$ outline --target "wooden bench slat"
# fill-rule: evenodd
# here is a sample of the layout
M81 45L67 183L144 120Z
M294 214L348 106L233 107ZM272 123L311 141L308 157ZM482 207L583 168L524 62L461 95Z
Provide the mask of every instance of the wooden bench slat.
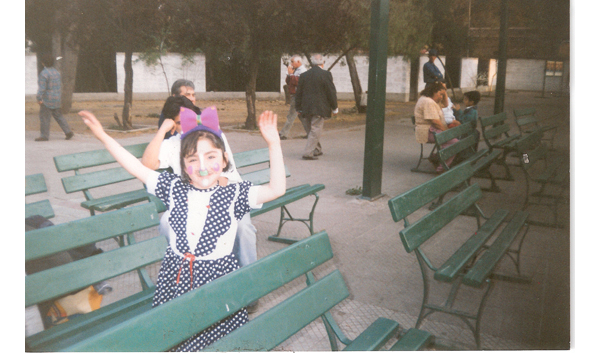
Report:
M270 180L270 169L264 169L260 170L246 173L242 175L243 179L252 182L253 185L260 185L268 183ZM285 167L285 170L286 178L291 176L291 175L287 167Z
M39 173L38 174L28 175L25 178L25 196L46 192L47 192L47 186L43 174Z
M113 163L117 162L106 149L101 149L100 150L96 150L65 155L57 156L53 158L57 172L74 171L80 169ZM123 146L124 148L138 158L141 158L148 144L149 143L142 143L133 145Z
M156 307L151 310L105 330L69 348L71 350L86 351L90 350L111 351L159 351L168 349L265 295L331 259L333 255L328 236L324 231L291 245L255 262L204 285L197 289ZM156 336L159 332L161 340L157 341ZM217 307L210 303L222 303ZM245 289L240 296L240 288ZM178 326L178 331L172 328ZM186 325L179 325L184 321Z
M35 215L39 215L45 218L53 218L55 215L52 207L49 200L44 200L36 202L30 203L25 205L25 218L27 218Z
M270 350L280 344L310 323L320 317L322 313L328 311L350 295L339 270L335 270L323 278L290 297L270 310L256 318L204 349L204 351L261 351Z
M399 324L395 321L381 317L374 322L364 331L359 336L354 339L350 345L346 346L343 350L346 351L373 351L378 350L398 332Z
M427 332L422 330L411 328L408 332L399 339L390 349L390 351L411 351L423 349L425 346L434 340L434 336Z
M408 191L390 199L388 203L394 222L398 222L430 202L459 185L464 183L464 181L469 179L473 174L473 168L469 163L459 165L452 169L452 173L444 173Z
M252 217L265 213L306 197L324 189L326 187L322 184L316 184L314 185L307 185L302 188L295 188L283 195L276 199L271 201L264 204L262 208L252 210L250 213Z
M474 165L474 171L476 172L486 168L487 167L492 163L498 159L502 154L502 152L498 150L489 151L487 150L482 151L485 152L480 155L476 155L473 159L477 160L476 161Z
M427 240L455 218L474 204L482 195L479 185L473 184L461 192L450 199L440 206L400 232L400 236L403 244L407 252L411 252Z
M470 286L477 287L481 286L485 280L490 274L498 262L510 247L511 244L527 220L528 214L527 212L519 211L515 215L502 231L498 237L481 257L463 278L463 283Z
M91 200L82 202L81 206L87 209L92 209L104 212L116 209L124 208L124 207L150 199L151 195L144 189L140 189L132 191L114 195L98 198Z
M123 321L128 317L134 317L141 313L151 309L151 304L154 294L155 286L100 308L85 315L75 316L68 321L26 338L27 345L34 351L42 350L49 351L58 351L84 338L92 335L91 331L100 331Z
M76 248L80 246L97 242L106 239L158 225L160 220L152 203L146 204L92 217L30 231L25 234L25 260L27 261L50 255L58 252Z
M268 148L262 148L264 149L259 149L241 152L235 153L233 154L233 158L235 162L237 168L242 168L262 163L269 162L270 158Z
M468 263L472 259L498 228L509 214L509 212L505 210L497 210L477 231L477 232L468 239L443 265L438 268L434 275L435 279L446 282L450 282L454 280L459 273L463 270Z
M165 237L155 237L155 238L86 258L70 263L26 276L25 281L25 307L64 295L73 291L82 289L88 286L117 276L162 260L167 244Z
M66 193L71 193L108 185L134 179L136 178L121 167L117 167L109 169L64 177L60 180L62 180L63 187Z

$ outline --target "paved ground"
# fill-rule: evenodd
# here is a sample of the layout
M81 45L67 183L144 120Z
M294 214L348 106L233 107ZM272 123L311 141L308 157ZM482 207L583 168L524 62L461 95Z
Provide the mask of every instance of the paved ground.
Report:
M300 160L305 139L291 139L282 142L285 161L292 175L288 180L288 187L305 183L322 183L327 187L321 193L316 212L315 230L327 230L332 242L335 259L317 269L317 277L336 268L343 273L352 295L332 311L333 315L351 339L379 316L393 318L406 329L414 326L422 297L422 280L415 256L405 252L398 236L403 224L392 222L387 203L388 199L430 179L433 175L410 172L416 163L419 151L408 115L386 121L384 143L383 196L375 201L367 201L345 194L348 190L362 185L365 127L361 126L339 130L326 130L321 141L325 154L316 161ZM498 282L488 300L482 321L482 344L484 349L502 350L515 349L570 349L570 205L563 205L560 217L567 226L561 229L532 226L524 243L522 272L534 279L528 285ZM53 132L49 142L35 143L36 131L28 131L25 135L25 174L44 173L49 187L49 194L27 197L27 203L48 197L56 212L54 223L66 222L90 215L78 205L84 199L81 194L65 194L52 160L53 156L101 148L100 144L88 135L76 135L72 141L64 141L61 133ZM512 109L533 106L538 109L538 115L561 125L556 153L569 153L570 142L569 97L540 97L539 93L508 93L504 108L512 117ZM462 349L475 349L473 336L462 321L438 313L427 318L421 327L434 333L440 342ZM487 215L499 207L514 211L521 208L525 191L523 176L515 170L515 182L499 181L502 193L485 193L479 205ZM282 344L279 350L308 351L330 350L322 323L317 321ZM276 230L278 212L270 212L252 219L258 230L258 254L263 257L285 246L266 240ZM266 147L259 134L232 130L226 132L234 152ZM112 281L114 291L104 297L104 305L136 292L135 276L124 275ZM283 293L293 292L304 285L301 279L261 300L259 314L276 303ZM474 220L465 217L444 230L444 237L458 237L474 228ZM468 307L481 294L473 289L458 297L457 306ZM304 226L289 225L282 235L289 237L305 237L307 232ZM494 98L484 97L479 108L480 116L492 115ZM150 141L152 133L118 139L124 145ZM134 181L103 190L98 195L130 189L140 184ZM545 220L549 212L543 208L530 208L531 217ZM141 238L158 235L156 228L136 235ZM300 201L291 210L302 211L309 203ZM105 249L116 246L109 241L102 244ZM486 186L489 180L475 179ZM509 263L501 263L510 272ZM449 289L440 285L441 292ZM156 274L155 267L149 271Z

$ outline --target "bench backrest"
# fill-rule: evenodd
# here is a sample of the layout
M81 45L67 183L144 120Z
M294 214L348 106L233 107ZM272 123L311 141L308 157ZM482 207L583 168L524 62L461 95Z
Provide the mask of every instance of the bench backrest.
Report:
M87 200L94 199L88 190L95 188L125 181L135 179L124 168L120 167L85 173L81 173L82 169L100 166L117 162L106 149L90 151L64 155L54 157L54 162L58 172L74 171L75 175L64 177L61 179L65 192L68 193L83 191ZM148 143L144 143L133 145L123 147L137 158L141 158Z
M44 176L40 173L36 174L30 175L25 176L25 196L46 192L47 192L47 188Z
M26 300L25 307L62 296L71 292L136 269L161 260L166 248L166 239L162 236L90 257L26 276L25 284ZM112 212L100 215L30 231L25 233L25 261L37 259L81 246L94 243L117 236L159 225L159 217L153 202Z
M80 351L162 351L170 348L260 298L308 272L332 258L333 254L328 236L325 232L320 232L293 244L253 263L224 276L122 323L114 326L98 335L83 341L71 348ZM336 270L316 283L312 284L215 343L209 350L238 351L243 348L247 350L270 350L286 339L347 297L349 293L340 273Z
M429 203L450 191L457 186L465 183L473 174L473 167L467 163L457 166L431 180L393 198L388 201L393 220L398 223L401 219L405 221L404 228L400 233L401 240L407 252L411 252L418 247L457 216L470 207L482 196L480 188L477 184L468 187L439 206L412 224L408 220L409 216Z
M441 162L445 164L445 161L451 157L456 155L462 151L470 149L474 152L476 152L476 148L478 144L477 136L473 133L475 129L472 124L462 124L460 125L443 131L434 135L435 140L438 147L439 155ZM445 148L440 148L443 144L455 138L459 138L466 135L467 136L462 138L457 142Z
M521 165L526 171L535 165L539 161L545 159L548 151L547 146L541 141L544 133L539 130L535 130L535 131L518 140L516 143L517 152L519 153L520 163Z
M539 122L535 116L536 108L527 108L525 109L517 109L513 110L513 115L514 113L516 123L520 131L522 132L530 126L533 127L537 127Z
M233 156L238 171L244 180L250 181L255 185L260 185L268 183L270 179L270 171L269 164L270 166L269 148L259 149L235 153ZM290 176L289 170L285 166L286 177ZM258 167L251 168L256 165Z
M510 126L506 123L507 117L505 111L488 117L479 117L480 122L482 129L482 134L487 143L487 141L498 138L504 135L508 138L508 133L510 130Z

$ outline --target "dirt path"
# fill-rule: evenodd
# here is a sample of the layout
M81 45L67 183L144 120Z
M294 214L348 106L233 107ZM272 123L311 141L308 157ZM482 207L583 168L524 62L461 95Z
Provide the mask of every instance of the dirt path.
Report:
M88 110L94 113L106 128L113 128L117 127L114 117L115 112L120 118L122 111L123 101L75 101L70 112L65 116L72 130L77 134L89 134L88 130L76 113L81 110ZM227 100L209 101L201 100L196 102L197 106L204 107L213 105L217 106L221 126L225 131L242 127L245 122L247 112L245 100L238 99L236 100ZM132 111L134 125L156 127L164 101L156 100L145 100L143 101L134 101ZM326 130L343 129L365 124L366 114L360 114L353 111L354 101L339 101L340 113L334 118L326 121ZM285 104L284 100L258 100L256 104L257 108L257 114L265 110L273 110L279 117L279 127L281 128L285 122L289 106ZM386 106L386 119L409 118L414 108L414 102L388 102ZM25 102L25 111L26 131L39 131L39 106L34 102ZM305 134L300 121L296 120L291 131L290 137L300 137ZM51 131L61 131L56 122L51 122ZM127 132L128 136L133 136L140 133L149 133L157 129L140 132ZM110 135L123 137L123 133L115 132Z

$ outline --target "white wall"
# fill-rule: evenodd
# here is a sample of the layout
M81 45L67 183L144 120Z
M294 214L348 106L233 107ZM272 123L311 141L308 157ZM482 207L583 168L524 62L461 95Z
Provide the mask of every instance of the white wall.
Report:
M477 84L477 78L478 58L463 58L461 61L461 78L459 86L464 90L462 91L467 91L471 90L475 88Z
M185 78L194 82L197 94L206 92L205 56L201 55L194 56L193 62L184 64L181 55L175 54L167 54L163 59L164 68L168 79L168 86L160 64L148 68L138 57L135 53L133 59L134 81L133 94L141 93L168 94L171 85L176 79ZM524 90L541 91L544 86L545 60L509 59L507 65L506 88L512 90ZM410 61L404 61L402 56L388 58L386 86L388 99L408 101L410 80ZM347 65L344 58L331 70L339 97L346 99L353 99L353 92ZM35 54L25 53L25 94L31 96L37 93L37 62ZM463 90L473 89L476 78L478 58L463 58L461 65L461 80L460 85ZM567 89L569 82L569 62L565 62L563 76L551 77L546 77L545 92L558 91L562 88ZM368 73L369 59L365 54L354 57L363 92L368 90ZM117 91L122 94L124 86L124 53L117 53ZM491 87L496 86L497 61L491 58L489 67L488 80ZM422 67L429 58L421 56L419 66L418 90L421 91L424 87ZM287 70L282 64L281 73L280 92L283 92ZM331 56L326 58L326 69L337 57ZM436 65L443 74L444 69L437 59ZM444 63L446 57L440 57Z
M152 92L165 92L168 96L170 93L170 88L174 81L181 78L191 80L195 86L195 92L206 92L205 56L201 55L195 55L191 62L183 62L183 57L178 54L166 54L162 59L163 65L158 64L154 66L146 66L144 62L138 58L140 54L134 53L132 58L133 64L133 92L137 93ZM116 58L117 82L117 89L118 93L124 92L125 74L124 65L125 57L124 53L117 53Z

